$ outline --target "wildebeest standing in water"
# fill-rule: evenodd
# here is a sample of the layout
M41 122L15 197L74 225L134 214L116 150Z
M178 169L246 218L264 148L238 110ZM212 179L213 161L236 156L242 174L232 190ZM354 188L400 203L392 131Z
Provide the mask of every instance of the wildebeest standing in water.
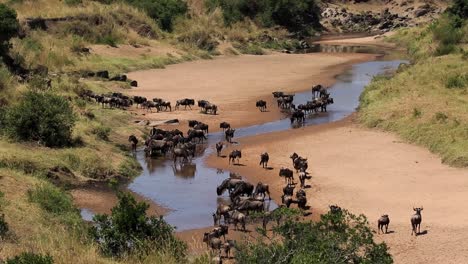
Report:
M421 208L414 208L412 209L416 212L411 218L412 231L411 235L413 235L413 233L417 236L419 233L420 235L420 225L422 221L422 217L421 212L423 209L423 207L419 207Z
M138 140L136 136L134 135L130 135L128 139L128 141L132 143L132 146L131 147L133 152L136 152L137 144L138 144Z
M267 168L268 167L269 155L267 152L260 154L260 161L259 165L262 165L263 168Z
M229 164L231 163L231 159L234 164L235 162L236 158L237 160L237 164L239 164L239 160L242 156L242 155L240 150L233 150L229 155Z
M385 234L389 233L388 232L388 228L390 221L389 216L385 214L386 215L382 215L378 220L378 231L379 235L381 231L383 234L384 232L383 228L385 227Z
M256 102L256 107L260 109L261 112L266 111L267 107L267 102L263 100L260 100Z
M235 129L229 128L225 131L225 138L227 142L232 143L232 138L234 137Z
M222 142L218 142L217 144L216 142L216 146L217 156L219 157L221 153L223 147L223 143Z

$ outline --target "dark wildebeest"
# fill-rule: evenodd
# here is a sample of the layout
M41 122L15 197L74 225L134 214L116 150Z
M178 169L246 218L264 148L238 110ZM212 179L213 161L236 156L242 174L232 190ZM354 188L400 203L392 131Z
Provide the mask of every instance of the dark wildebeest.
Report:
M223 131L230 128L231 127L229 123L225 122L221 122L223 123L220 123L220 128L224 129L223 130Z
M199 100L198 99L197 104L200 109L204 111L205 110L205 106L210 103L208 102L210 101L204 100Z
M285 177L285 182L288 184L294 184L294 182L293 171L287 168L281 168L279 172L279 176L281 177Z
M295 201L298 205L299 208L304 210L308 208L306 208L307 200L305 190L301 189L296 193L296 197L297 201Z
M221 204L220 203L217 207L216 214L215 212L216 217L220 223L221 217L225 218L224 219L224 223L228 223L229 221L229 212L231 209L231 207L227 205Z
M259 108L259 109L261 112L266 111L267 107L267 102L263 100L260 100L256 102L256 107Z
M234 137L235 129L229 128L225 131L225 138L227 142L232 143L232 138Z
M308 167L308 165L307 158L303 158L298 155L297 153L293 153L290 157L291 158L293 162L293 166L296 170L297 171L307 171Z
M184 106L184 109L186 109L187 105L191 110L191 106L195 105L195 100L193 99L184 98L186 99L177 100L176 103L175 108L176 110L179 109L180 105Z
M202 142L207 139L205 135L204 131L194 129L196 130L189 130L188 133L188 140L191 141L195 138L197 138L199 143Z
M220 238L215 237L209 233L205 232L204 234L203 241L204 242L208 245L206 246L210 248L213 250L218 250L218 255L221 255L221 247L223 243L222 242Z
M178 157L179 158L183 158L183 161L186 162L188 161L189 154L187 150L184 148L175 148L173 151L173 162L176 163Z
M232 210L234 211L229 211L229 219L230 219L232 224L234 224L235 228L235 230L238 230L237 225L239 223L241 224L243 232L244 231L246 231L246 215L242 213L237 210Z
M283 195L281 196L282 200L282 204L286 205L286 206L288 209L293 202L294 204L294 200L292 195Z
M287 185L283 188L283 195L291 195L292 197L295 187L294 185L289 184Z
M233 189L234 189L237 183L241 181L241 179L235 178L230 178L223 180L223 182L218 186L217 187L217 194L218 196L223 194L223 192L227 189L230 194Z
M171 110L172 112L171 103L168 101L163 101L159 104L160 106L161 111L164 106L164 110L167 111L168 108L170 112Z
M301 169L301 170L298 175L300 182L301 188L304 188L305 186L305 181L306 179L310 179L313 178L306 173L308 172L306 172Z
M319 84L320 85L316 85L312 87L312 96L313 98L318 96L319 95L321 90L323 86Z
M237 164L239 164L239 159L242 158L242 154L240 150L233 150L229 155L229 164L231 163L231 159L234 164L235 162L236 158L237 160Z
M217 144L216 142L216 146L217 156L219 157L221 153L223 147L223 143L222 142L218 142Z
M275 98L279 98L283 96L284 94L284 92L277 91L272 93L274 97Z
M305 115L303 111L302 110L298 110L293 112L290 118L291 124L295 122L295 121L299 123L304 123L305 121Z
M248 182L240 181L235 185L235 187L234 189L230 194L231 201L234 201L236 197L244 195L251 196L254 190L254 186Z
M195 120L188 120L188 126L191 128L193 128L200 123L202 122Z
M240 205L237 209L237 210L242 211L244 211L248 213L249 211L260 212L264 211L264 202L260 201L252 200L246 200L245 202Z
M194 129L199 130L201 130L207 134L209 133L209 126L207 124L200 122L194 126Z
M226 258L230 259L229 258L230 256L230 252L232 248L236 248L236 242L237 241L233 240L228 239L224 244L223 246Z
M225 235L229 234L228 233L229 228L228 225L222 224L218 227L216 227L211 231L216 235L214 236L220 238L222 236L225 242L226 240Z
M134 135L130 135L128 139L128 141L132 143L132 146L131 147L133 152L136 152L137 144L138 144L138 140L136 136Z
M208 114L208 112L209 112L214 115L218 114L217 113L218 108L217 105L211 103L207 103L205 106L205 113Z
M271 200L271 198L269 190L269 186L268 184L264 184L261 182L260 182L255 186L254 196L261 195L265 198L268 193L269 200Z
M413 233L417 236L419 233L420 235L420 226L422 221L422 217L421 212L423 209L423 207L419 207L421 208L414 208L412 209L416 212L411 218L412 231L411 235L413 235Z
M147 101L147 98L139 96L134 96L133 99L138 109L138 106L142 104Z
M263 168L267 168L268 166L269 156L267 152L260 154L260 161L259 165L262 165Z
M382 215L378 220L378 232L380 235L380 232L384 233L383 229L385 226L385 234L389 233L388 232L388 228L390 221L389 216L385 214L386 215Z
M158 103L151 101L147 101L141 104L142 107L148 109L146 110L152 112L152 108L156 108L157 112L161 111L160 110L160 107Z

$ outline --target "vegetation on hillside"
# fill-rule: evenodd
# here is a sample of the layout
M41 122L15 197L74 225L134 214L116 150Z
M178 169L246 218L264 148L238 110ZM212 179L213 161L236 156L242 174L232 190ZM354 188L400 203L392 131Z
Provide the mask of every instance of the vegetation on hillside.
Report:
M282 224L273 228L273 234L266 238L266 233L263 231L264 236L257 241L242 243L235 255L236 261L240 263L359 263L393 263L392 257L388 252L388 248L385 243L378 244L373 241L373 234L364 215L357 216L341 208L335 207L327 213L321 216L321 220L317 222L298 222L291 217Z
M442 157L442 161L453 166L462 167L468 167L468 23L464 14L468 5L468 1L457 1L442 18L425 27L410 29L402 29L389 39L400 44L408 47L408 52L414 63L411 67L401 67L393 78L376 78L365 90L361 97L361 104L359 114L359 120L368 126L396 132L407 140L425 146Z

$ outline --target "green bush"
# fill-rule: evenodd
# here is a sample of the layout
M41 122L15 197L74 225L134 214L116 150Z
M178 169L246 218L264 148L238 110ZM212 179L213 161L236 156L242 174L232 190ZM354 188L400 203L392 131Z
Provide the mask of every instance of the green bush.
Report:
M19 23L17 19L17 15L15 11L4 4L0 2L0 56L8 47L8 41L13 37L17 35L19 30Z
M173 233L174 229L161 218L163 217L147 216L146 212L150 205L143 202L137 202L133 196L128 193L118 193L119 202L112 210L111 215L96 215L93 219L95 224L91 229L91 234L104 254L111 256L121 256L130 253L138 252L139 254L152 251L163 251L171 255L181 262L185 259L187 246L182 242L175 238Z
M75 6L81 4L82 4L82 0L64 0L64 3L67 5L71 6Z
M435 55L438 56L446 55L452 53L457 50L456 45L460 43L463 38L463 32L456 18L445 16L438 21L432 29L434 35L434 39L439 43L437 49L436 47Z
M447 9L448 13L452 14L461 18L466 19L468 18L468 0L454 0L453 3L453 5Z
M110 127L102 126L98 126L94 128L93 127L92 133L96 135L99 139L107 141L109 140L109 136L111 131L111 128Z
M186 2L182 0L125 0L128 3L144 11L152 18L157 21L159 25L163 30L170 31L173 29L173 23L176 18L183 15L188 11L188 7Z
M4 214L1 214L0 217L0 239L3 239L7 237L9 230L9 226L7 222L6 223Z
M53 264L54 262L52 257L48 255L44 255L26 252L24 252L19 255L12 258L7 259L5 263L6 264Z
M18 104L10 107L6 111L4 121L5 125L4 129L7 135L14 139L28 141L36 141L49 147L62 147L70 144L72 137L72 132L76 118L72 108L67 100L62 97L48 93L27 92Z
M269 27L276 25L283 26L291 32L297 33L301 35L307 35L313 30L320 29L321 26L319 22L320 15L319 14L320 10L315 0L228 0L207 0L206 5L210 11L218 7L222 9L225 23L228 25L244 20L245 18L249 18L260 23L262 26Z
M450 89L453 88L464 88L468 86L468 74L456 74L458 75L449 76L447 79L445 86Z
M236 250L235 257L237 263L258 263L262 264L275 263L378 263L382 264L389 263L393 263L392 257L388 252L388 248L385 243L374 243L372 230L369 227L369 223L364 215L356 216L343 209L339 209L323 214L319 222L300 222L290 219L280 226L273 228L273 237L269 237L266 242L260 238L258 241L245 243L238 245L240 250Z
M40 207L48 212L55 214L60 214L73 213L77 210L74 205L72 197L59 188L54 186L50 184L43 184L35 187L34 189L28 190L28 197L31 202L39 203Z

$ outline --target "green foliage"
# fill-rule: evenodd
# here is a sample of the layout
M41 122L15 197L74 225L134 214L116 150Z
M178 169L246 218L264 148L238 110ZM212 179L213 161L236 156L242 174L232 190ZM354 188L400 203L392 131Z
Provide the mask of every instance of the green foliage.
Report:
M457 16L461 18L466 19L468 18L468 0L454 0L453 3L453 5L447 9L447 12L450 14Z
M7 259L5 263L6 264L53 264L54 262L52 257L48 255L44 255L27 252L24 252L19 255L12 258Z
M185 1L181 0L125 0L128 3L144 11L152 18L157 21L159 25L162 29L167 31L171 31L173 27L173 23L176 18L183 15L188 11L188 7Z
M18 140L31 141L36 141L49 147L62 147L70 144L72 136L72 132L76 118L72 108L67 100L62 97L53 94L47 93L27 92L18 104L8 108L5 115L5 131L10 137Z
M96 215L93 219L95 223L91 230L91 234L104 254L111 256L122 256L126 254L138 252L139 254L151 251L164 251L180 261L186 258L186 245L174 237L173 228L164 221L161 217L147 216L146 212L150 205L143 202L137 202L131 194L127 193L118 193L119 200L118 204L113 208L111 215Z
M446 88L450 88L448 89L455 88L464 88L468 86L468 74L457 74L448 77L446 82L445 84Z
M135 158L131 157L127 157L119 166L118 170L118 174L124 177L128 178L132 178L138 176L141 171L141 167L137 160Z
M5 219L5 215L3 214L1 214L0 217L0 239L3 239L7 237L9 230L9 226Z
M233 46L242 53L244 54L259 55L264 55L265 53L262 48L258 45L253 43L234 43Z
M443 17L437 22L435 27L432 30L435 39L439 44L435 52L435 55L438 56L449 54L456 50L456 45L460 43L463 37L463 33L460 27L459 23L457 23L455 18L451 17Z
M92 133L96 135L99 139L107 141L109 140L109 136L111 131L111 128L109 127L100 125L94 128L93 127Z
M315 0L262 0L258 1L254 0L209 0L205 3L209 9L213 10L219 6L223 11L224 20L227 25L231 25L244 19L249 18L258 22L263 26L269 27L276 25L283 26L291 32L297 33L301 35L308 35L313 30L320 28L319 17L320 10Z
M74 213L77 211L73 203L72 197L59 188L54 186L51 184L43 184L35 187L34 189L28 190L28 197L31 202L34 202L39 204L41 208L48 212L59 215L59 214Z
M273 237L266 242L260 240L254 243L249 242L239 245L240 249L236 251L235 256L237 263L328 263L394 263L385 243L378 244L373 241L373 234L364 215L356 216L343 209L338 211L330 212L321 216L320 222L300 222L289 220L274 229Z
M82 4L82 0L64 0L64 3L67 5L71 6L75 6L81 4Z
M0 54L6 50L4 50L9 45L5 44L13 37L17 35L19 30L19 24L15 10L12 9L0 2Z

